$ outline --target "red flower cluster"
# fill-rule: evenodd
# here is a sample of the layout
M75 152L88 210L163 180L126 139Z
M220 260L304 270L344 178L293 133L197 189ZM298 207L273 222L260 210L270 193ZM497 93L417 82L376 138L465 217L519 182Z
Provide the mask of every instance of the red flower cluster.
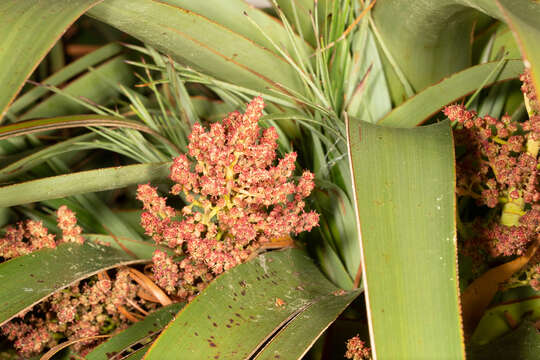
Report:
M220 123L213 123L207 132L200 124L194 125L189 140L189 153L175 158L171 170L170 177L175 183L171 190L172 194L181 196L188 204L181 209L181 216L176 217L175 209L166 205L166 199L158 195L156 189L147 184L139 186L137 196L144 206L141 223L145 230L156 242L165 244L186 258L177 263L164 253L157 251L154 257L154 273L156 282L170 293L178 289L176 295L182 298L190 297L216 275L246 260L265 242L311 229L318 224L318 214L314 212L305 212L303 199L309 195L314 187L313 174L305 170L297 183L291 180L295 167L296 153L289 153L275 164L278 132L272 127L261 132L258 124L264 105L262 98L256 97L247 107L245 114L234 112L230 114Z
M372 360L371 353L371 349L365 346L365 342L360 339L359 335L347 340L347 351L344 357L348 359L359 360Z

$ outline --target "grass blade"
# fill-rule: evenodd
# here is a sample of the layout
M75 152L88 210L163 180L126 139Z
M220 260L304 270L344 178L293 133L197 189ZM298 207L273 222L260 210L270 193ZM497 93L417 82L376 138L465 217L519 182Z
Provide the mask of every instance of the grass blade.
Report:
M170 163L151 163L147 164L143 164L123 166L86 171L63 175L49 177L6 186L0 188L0 207L5 207L58 198L84 193L116 189L135 184L150 182L158 182L168 178Z

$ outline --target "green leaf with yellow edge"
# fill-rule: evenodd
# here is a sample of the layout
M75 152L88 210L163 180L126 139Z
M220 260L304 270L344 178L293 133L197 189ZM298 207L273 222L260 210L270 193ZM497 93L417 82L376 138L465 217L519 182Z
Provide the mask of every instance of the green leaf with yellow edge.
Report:
M91 192L103 191L121 188L131 185L149 182L158 182L168 178L170 163L153 163L122 166L85 171L33 180L11 185L0 187L0 207L5 207L58 198Z
M104 2L89 11L88 15L113 26L127 33L183 63L220 79L229 81L233 79L236 84L265 93L270 88L278 89L284 87L300 93L305 91L296 71L285 59L225 25L219 23L212 19L205 8L218 6L216 2L207 2L195 12L177 2L152 0L113 0ZM242 9L236 1L237 17L242 17ZM253 28L254 33L259 31Z
M87 10L103 0L75 0L71 1L57 0L42 1L38 0L5 0L0 3L0 39L2 39L2 51L0 55L0 82L2 86L0 93L0 120L4 117L7 107L22 87L25 81L47 53L69 26Z
M105 270L123 265L146 262L151 259L153 251L146 251L146 258L137 258L124 251L108 246L99 245L92 242L86 242L82 245L70 243L60 244L56 249L44 249L0 263L0 324L5 323L22 311L31 307L55 292L85 278ZM129 242L124 245L129 248ZM153 248L149 244L149 250Z
M412 127L420 125L447 105L475 91L479 88L489 86L498 81L503 81L518 78L524 68L521 60L508 60L498 72L499 62L490 62L474 66L453 74L437 83L426 88L394 109L377 123L381 125L395 127Z
M117 334L95 348L85 356L85 360L97 360L106 359L120 355L121 351L143 341L151 335L159 332L172 320L177 313L185 304L183 303L175 303L157 310L147 315L143 320L132 325L128 328Z
M298 360L324 330L355 297L359 295L361 291L344 292L328 281L306 254L296 248L263 254L249 262L239 265L218 277L199 295L182 310L157 339L145 356L146 360L161 359L176 359L180 353L183 359L245 359L259 354L260 358L266 358L270 352L274 353L273 344L274 340L279 351L291 350L284 358ZM292 350L286 337L296 341L296 349Z
M455 227L454 150L450 125L447 121L434 125L410 129L399 129L379 126L351 118L348 122L349 142L362 252L363 276L363 285L366 292L372 351L378 359L412 359L416 358L433 359L444 357L450 359L464 359L465 355L460 316L457 270L457 237Z

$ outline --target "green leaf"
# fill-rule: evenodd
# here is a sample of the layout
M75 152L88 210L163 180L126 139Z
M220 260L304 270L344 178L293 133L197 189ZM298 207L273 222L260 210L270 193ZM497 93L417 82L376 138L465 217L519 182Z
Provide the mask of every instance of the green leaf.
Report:
M302 93L303 88L295 70L286 60L228 27L214 21L210 16L212 7L220 6L218 1L205 1L198 11L191 11L177 2L149 0L116 0L104 2L89 11L88 14L125 32L181 62L223 80L233 81L237 84L266 93L268 86L277 89L284 87ZM237 5L236 9L235 19L242 16L242 9ZM253 28L254 33L259 30Z
M130 327L114 336L98 346L85 356L85 360L99 360L106 359L118 354L123 350L131 346L140 342L146 338L151 334L161 331L173 318L176 313L186 304L182 303L175 303L157 310L146 316L143 320L132 325Z
M90 67L95 67L107 59L119 54L123 48L119 44L111 43L100 48L92 52L64 67L60 70L43 81L42 83L48 85L57 86L84 72ZM8 113L15 115L38 100L39 98L48 93L49 90L45 87L35 87L16 99L9 108Z
M63 0L40 1L36 0L4 0L0 5L0 39L2 39L2 51L0 55L0 82L2 86L0 93L0 120L4 117L7 107L22 87L24 82L29 76L49 50L70 25L87 10L103 0L75 0L67 2Z
M328 325L361 291L356 291L342 295L334 294L338 289L323 276L310 258L296 248L284 251L266 253L251 261L233 268L217 278L199 295L183 309L163 332L146 354L145 359L174 359L181 353L184 359L210 359L216 357L223 359L243 359L255 355L268 341L270 349L274 340L281 351L291 347L286 340L287 335L298 340L294 354L287 354L286 358L293 359L305 352ZM328 304L327 310L319 312L318 309ZM262 358L266 357L268 353L263 349ZM306 326L311 329L304 333ZM298 332L298 326L303 330ZM310 321L310 314L314 316Z
M537 93L540 93L540 45L539 41L540 35L540 3L527 0L518 1L512 0L497 0L496 2L500 9L503 16L514 35L519 46L523 57L531 71L533 82Z
M151 163L145 164L132 165L78 172L69 174L49 177L6 186L0 188L0 207L5 207L58 198L84 193L116 189L135 184L161 181L168 178L170 163Z
M410 7L410 1L404 0L380 1L373 11L374 27L379 30L379 44L384 44L391 54L385 54L390 86L394 101L398 104L405 100L403 88L396 79L397 70L388 65L388 56L399 60L399 69L417 92L451 74L470 66L471 50L470 36L478 19L487 15L506 22L513 31L523 57L530 63L536 88L540 87L540 46L537 41L540 31L540 3L528 0L501 0L497 1L487 0L444 0L436 1L424 0L416 1L414 6ZM394 21L404 16L415 21ZM394 35L400 33L399 37Z
M22 311L33 306L56 291L99 272L115 267L148 261L150 257L139 259L133 257L126 252L111 247L99 245L92 242L88 242L82 245L71 243L60 244L56 249L43 249L28 255L18 257L0 264L0 317L0 324L8 321Z
M523 72L523 64L521 60L508 60L502 69L493 76L489 76L497 69L499 62L491 62L478 65L454 74L433 85L426 88L397 107L377 123L380 125L398 127L412 127L420 125L430 117L439 111L446 105L455 101L473 92L479 88L485 87L491 85L497 81L503 81L518 78L519 74Z
M439 358L441 354L450 359L465 359L460 317L458 282L456 265L455 196L454 181L455 177L452 134L449 122L411 129L398 129L378 126L350 118L348 130L361 243L362 248L363 284L366 293L370 327L371 344L377 358L385 359L402 358L419 358L432 359Z

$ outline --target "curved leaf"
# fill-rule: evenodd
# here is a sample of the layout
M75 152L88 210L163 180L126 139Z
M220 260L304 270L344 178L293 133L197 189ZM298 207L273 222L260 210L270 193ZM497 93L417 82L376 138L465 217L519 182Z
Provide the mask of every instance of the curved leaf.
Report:
M257 354L262 348L263 354L267 354L263 346L267 343L285 344L286 336L301 338L303 346L297 343L298 348L294 352L295 356L286 355L290 359L297 358L296 354L301 355L316 339L328 325L360 292L345 293L341 297L338 289L323 276L310 258L296 248L284 251L266 253L247 263L240 265L218 277L198 296L182 310L163 332L146 354L145 359L176 359L178 354L182 354L182 359L204 359L217 357L221 359L244 359ZM298 327L312 327L308 333L297 332ZM319 306L324 307L323 303L329 306L325 312L318 313ZM318 315L310 319L309 314Z
M349 141L362 252L363 284L366 293L371 344L375 356L380 359L407 358L420 358L431 359L440 358L441 354L450 359L465 359L460 317L457 269L457 252L454 210L455 204L453 142L449 122L411 129L398 129L374 125L351 118L348 125Z
M98 346L85 356L85 360L120 359L121 351L135 344L140 342L147 337L160 331L173 319L175 314L186 304L182 303L175 303L157 310L146 316L143 320L132 325L130 327L114 336Z
M24 82L29 76L49 50L68 27L87 10L103 0L73 0L68 2L61 0L40 1L36 0L4 0L0 5L0 39L2 39L2 51L0 55L0 82L2 86L0 93L0 121L4 116L8 105L20 90Z
M486 87L491 85L497 81L503 81L518 78L523 71L523 64L521 60L508 60L502 69L494 76L490 76L494 70L497 70L499 62L490 62L471 67L448 77L433 85L426 88L397 107L377 123L380 125L398 127L412 127L420 125L431 116L436 113L446 105L459 99L473 92L481 87Z
M124 187L130 185L148 182L155 182L168 178L170 163L150 163L148 164L143 164L123 166L86 171L56 176L0 187L0 207L5 207L52 199L91 192L110 190Z
M0 325L8 321L22 311L31 307L53 293L73 283L105 270L123 265L144 262L151 259L151 252L149 257L140 259L135 258L125 252L111 247L99 245L92 242L88 242L82 245L71 243L60 244L56 249L43 249L28 255L18 257L0 264Z
M201 13L191 11L177 2L156 0L108 0L87 12L90 16L109 24L172 56L176 60L203 71L222 80L234 81L238 84L265 93L268 87L279 88L283 87L302 93L303 88L293 67L281 57ZM240 11L235 16L243 15ZM206 6L212 6L211 2Z

